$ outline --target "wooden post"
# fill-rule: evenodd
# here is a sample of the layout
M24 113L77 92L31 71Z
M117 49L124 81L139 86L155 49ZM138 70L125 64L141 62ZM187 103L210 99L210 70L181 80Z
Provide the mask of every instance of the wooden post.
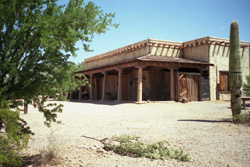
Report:
M93 91L93 100L96 99L97 99L97 90L98 92L97 85L97 78L96 77L92 79Z
M27 114L28 112L28 105L27 101L24 101L24 114Z
M69 96L69 99L71 102L72 98L72 93L73 95L72 91Z
M198 100L201 101L202 101L201 90L201 73L198 77L198 82L199 80L198 85L199 83L198 88Z
M90 89L90 100L93 100L93 74L91 74L90 77L89 81Z
M144 68L140 67L138 69L138 82L137 97L137 102L140 103L142 102L142 77L143 69Z
M82 86L80 86L79 91L79 93L78 100L82 100Z
M174 69L170 69L170 88L171 100L175 100L175 95L174 82L175 84L174 79Z
M178 69L175 74L176 78L175 82L176 80L176 101L179 102L180 101L180 97L179 86L179 74Z
M122 69L119 69L118 78L118 92L117 101L121 101L122 99Z
M104 75L102 83L102 100L106 100L106 97L105 99L106 96L105 97L106 94L106 82L107 76L107 72L104 72Z

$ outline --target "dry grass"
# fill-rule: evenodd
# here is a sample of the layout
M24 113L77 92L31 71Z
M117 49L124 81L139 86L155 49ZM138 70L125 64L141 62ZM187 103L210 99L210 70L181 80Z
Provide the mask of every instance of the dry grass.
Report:
M40 150L40 156L39 165L43 167L52 166L56 164L60 163L61 157L62 149L57 140L53 134L54 133L53 130L48 138L48 145L44 148Z

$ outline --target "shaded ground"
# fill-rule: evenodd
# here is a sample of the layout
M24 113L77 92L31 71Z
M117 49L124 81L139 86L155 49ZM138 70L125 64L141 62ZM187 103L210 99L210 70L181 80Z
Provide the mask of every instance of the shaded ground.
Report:
M192 102L184 104L174 102L137 104L129 103L102 103L98 102L94 103L78 102L61 102L65 105L63 113L58 114L58 120L62 120L62 124L54 125L49 129L43 125L43 115L29 105L29 115L21 115L28 123L35 134L30 141L28 149L24 151L25 159L28 165L34 165L38 160L40 150L48 145L48 140L49 136L54 136L54 142L61 151L62 160L56 166L105 166L109 167L134 166L228 166L249 166L250 162L250 128L242 125L235 125L231 123L231 114L229 102L223 102L216 101L212 102ZM192 162L181 162L170 159L165 161L159 160L152 160L144 158L136 158L118 155L114 153L106 151L102 149L103 144L97 140L121 135L124 134L139 135L144 142L150 143L162 140L168 140L170 145L177 148L182 147L184 151L189 152L192 159Z

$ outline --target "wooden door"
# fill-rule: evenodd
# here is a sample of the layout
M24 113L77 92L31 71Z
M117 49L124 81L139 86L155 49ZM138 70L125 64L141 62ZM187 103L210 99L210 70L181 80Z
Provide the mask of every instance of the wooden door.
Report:
M179 74L179 100L182 101L182 99L186 98L189 101L197 101L199 100L200 92L200 77L199 75L185 74Z
M191 101L198 101L199 99L199 79L197 75L188 75L187 77L188 93L188 100Z
M128 83L129 85L128 80L128 74L123 74L122 77L122 100L128 100Z

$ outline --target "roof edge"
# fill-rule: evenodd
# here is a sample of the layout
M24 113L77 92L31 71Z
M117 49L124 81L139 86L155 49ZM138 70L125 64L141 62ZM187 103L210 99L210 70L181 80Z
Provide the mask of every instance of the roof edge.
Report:
M123 53L125 51L129 51L131 47L132 50L142 47L143 44L144 46L149 44L148 41L150 40L146 39L141 41L140 41L126 46L118 48L119 49L112 50L108 52L103 53L89 58L85 59L83 63L86 62L87 62L100 59L100 58L107 57L111 56L115 54L115 55L121 53Z

